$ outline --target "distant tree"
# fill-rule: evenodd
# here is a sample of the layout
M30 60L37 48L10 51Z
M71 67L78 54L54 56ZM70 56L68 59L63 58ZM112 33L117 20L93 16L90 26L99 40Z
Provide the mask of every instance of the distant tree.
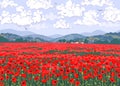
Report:
M111 39L111 44L120 44L120 39L113 39L112 41Z
M18 38L14 41L17 42L25 42L27 41L22 38Z
M85 38L84 43L88 43L89 42L87 38L86 40Z
M1 36L0 37L0 42L9 42L9 40Z
M106 40L98 40L93 43L100 44L106 44L110 43Z
M66 42L66 40L64 39L60 39L59 42Z

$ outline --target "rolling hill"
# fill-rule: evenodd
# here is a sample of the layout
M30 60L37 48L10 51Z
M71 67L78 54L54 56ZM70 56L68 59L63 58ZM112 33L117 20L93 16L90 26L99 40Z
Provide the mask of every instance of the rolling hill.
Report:
M99 35L103 35L107 32L105 32L101 30L97 30L92 32L87 32L81 33L82 35L87 36L92 36Z
M11 29L3 29L5 30L0 30L0 33L10 33L22 36L29 35L34 34L36 34L30 31L19 31Z
M120 32L117 33L117 32L113 33L107 33L103 35L92 36L88 37L85 39L87 42L88 43L101 43L106 44L104 43L116 44L120 44Z
M79 41L83 41L85 37L86 36L83 36L79 34L70 34L68 35L67 35L53 39L55 40L52 41L57 42L62 42L66 41L66 42Z
M84 36L79 34L70 34L56 38L52 38L47 36L35 34L24 36L22 36L10 33L1 33L0 36L0 42L79 42L90 43L105 44L105 43L112 44L120 44L120 32L116 32L112 33L107 33L103 35L88 36Z

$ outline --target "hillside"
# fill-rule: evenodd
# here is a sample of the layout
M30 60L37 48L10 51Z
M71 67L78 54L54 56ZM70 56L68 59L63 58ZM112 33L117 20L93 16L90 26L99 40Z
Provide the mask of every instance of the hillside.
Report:
M0 36L3 37L2 39L4 38L8 41L11 42L44 42L47 41L43 39L38 37L28 37L30 36L26 37L20 36L15 34L9 33L1 33ZM1 40L1 41L2 41L2 40Z
M0 30L0 33L10 33L22 36L34 34L36 34L30 31L25 30L27 31L19 31L11 29L6 29L4 30Z
M87 43L104 43L102 44L106 43L115 44L120 44L120 32L116 33L106 33L105 35L101 35L93 36L88 37L85 39Z
M109 44L120 44L120 32L117 33L117 32L113 33L107 33L103 35L90 36L86 36L88 37L78 34L70 34L56 38L53 38L42 35L35 34L24 36L20 36L15 34L9 33L1 33L0 36L0 42L9 42L7 41L12 42L80 42L89 43L104 44L108 43Z
M0 42L8 42L9 40L5 38L1 35L0 36Z
M51 41L52 39L52 38L42 35L36 34L33 34L24 36L25 38L29 38L29 37L34 39L32 40L36 39L40 39L46 41Z
M82 41L84 40L85 36L83 36L79 34L70 34L68 35L67 35L57 38L52 41L57 42L69 42Z
M87 32L81 33L82 35L87 36L92 36L99 35L103 35L107 32L105 32L101 30L97 30L92 32Z

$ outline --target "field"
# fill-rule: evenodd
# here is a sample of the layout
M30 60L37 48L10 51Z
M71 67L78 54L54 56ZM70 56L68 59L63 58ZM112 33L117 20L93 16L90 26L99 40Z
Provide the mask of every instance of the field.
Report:
M60 43L0 43L0 86L120 86L120 45L98 44L80 44Z

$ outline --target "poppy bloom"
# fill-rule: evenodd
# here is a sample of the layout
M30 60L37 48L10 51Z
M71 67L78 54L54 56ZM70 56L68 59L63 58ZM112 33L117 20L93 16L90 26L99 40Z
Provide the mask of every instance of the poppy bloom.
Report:
M74 78L72 78L68 81L72 84L74 83Z
M37 76L33 79L36 81L40 80L39 79L39 76Z
M45 84L47 81L46 79L42 79L41 82Z
M84 80L88 80L89 78L89 76L85 75L83 77Z
M76 78L80 77L79 76L79 74L75 73L74 76Z
M24 80L21 82L21 86L27 86L26 80Z
M119 74L118 72L117 77L120 78L120 73Z
M52 80L52 85L57 85L57 82L59 81L55 80Z
M98 74L98 79L101 80L102 80L103 77L101 73L99 76Z
M26 74L21 74L21 77L26 78Z
M4 77L0 76L0 81L3 81L4 79Z
M0 86L5 86L4 83L5 82L0 82Z
M115 82L116 82L114 78L112 76L110 79L110 82L114 83Z
M17 80L14 76L12 79L13 84L14 82L15 84Z
M66 75L61 78L64 80L68 79L68 75L67 77Z
M7 74L6 79L7 80L10 78Z
M75 86L80 86L80 81L75 81Z

